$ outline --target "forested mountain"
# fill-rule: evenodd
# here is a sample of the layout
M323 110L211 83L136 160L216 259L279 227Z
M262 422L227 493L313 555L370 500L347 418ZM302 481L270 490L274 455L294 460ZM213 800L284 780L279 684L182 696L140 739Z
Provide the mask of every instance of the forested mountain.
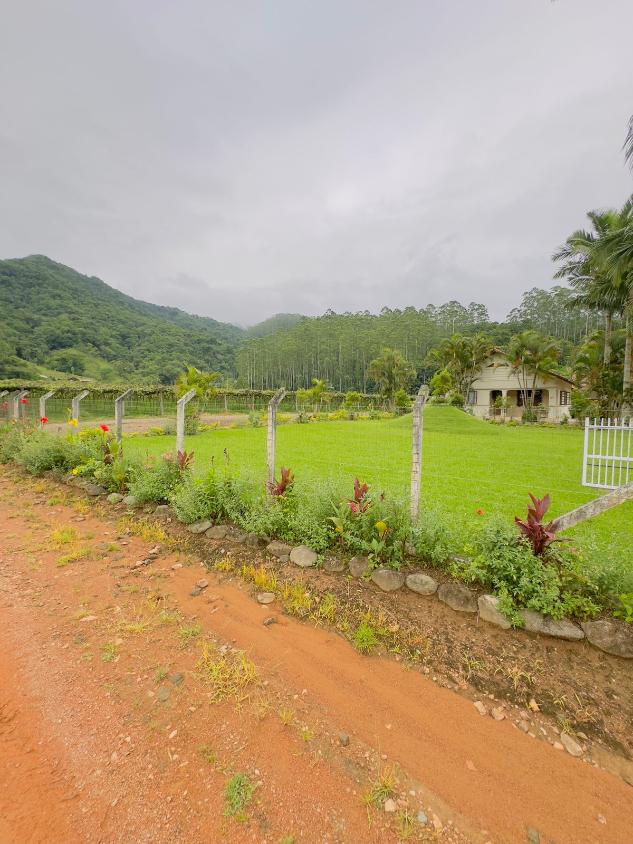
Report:
M45 257L36 255L21 259L0 261L0 377L16 377L32 375L34 363L49 369L108 380L122 380L171 383L186 364L208 370L232 371L235 349L243 334L242 329L207 318L189 315L175 308L163 307L139 301L116 290L97 278L88 277Z
M563 365L570 363L570 350L599 326L600 316L593 310L569 307L574 295L570 288L533 289L524 294L520 305L502 323L491 322L485 306L474 302L466 307L455 301L425 308L339 314L331 310L319 317L305 317L298 314L278 314L246 330L178 310L138 301L112 288L99 279L84 276L41 255L0 262L0 377L34 378L43 370L52 377L57 372L88 376L103 381L172 383L185 364L238 376L238 386L259 389L284 385L288 388L309 387L313 378L326 379L334 388L342 390L372 388L367 376L368 364L386 346L400 351L417 369L416 385L429 378L428 351L453 333L487 332L500 347L506 345L513 334L532 328L561 340Z

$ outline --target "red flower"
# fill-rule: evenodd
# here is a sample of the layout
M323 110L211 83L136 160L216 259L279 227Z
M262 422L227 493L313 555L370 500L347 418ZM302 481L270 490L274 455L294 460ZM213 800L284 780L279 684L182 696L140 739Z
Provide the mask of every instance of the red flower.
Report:
M476 508L475 512L477 516L482 516L485 514L485 510L484 509L479 507L480 508Z
M102 424L98 427L104 432L108 432L109 430L109 426L106 424Z
M46 416L42 416L40 420L43 425L47 424L49 420L48 419Z
M20 403L24 405L28 404L28 399L24 398L23 397L20 401Z

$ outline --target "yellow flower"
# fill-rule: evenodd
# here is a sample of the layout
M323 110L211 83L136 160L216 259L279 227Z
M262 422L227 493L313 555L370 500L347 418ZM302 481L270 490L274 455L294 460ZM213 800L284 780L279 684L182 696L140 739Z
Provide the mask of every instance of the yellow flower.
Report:
M388 526L386 522L382 520L380 520L374 524L376 529L377 529L380 539L384 537L388 529Z
M77 475L79 470L78 469L77 467L76 467L72 469L71 474L73 475Z
M339 534L342 534L343 532L343 528L341 525L337 525L335 529L335 532Z
M78 425L78 419L76 418L72 418L70 419L69 419L67 424L70 426L75 427L79 426Z

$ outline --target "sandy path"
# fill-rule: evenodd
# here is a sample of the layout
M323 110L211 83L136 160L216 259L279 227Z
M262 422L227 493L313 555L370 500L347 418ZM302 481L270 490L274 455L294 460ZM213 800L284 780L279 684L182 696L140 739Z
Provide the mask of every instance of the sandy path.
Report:
M424 840L506 844L527 841L527 827L538 828L543 844L624 844L632 839L633 789L618 778L521 733L510 723L480 717L469 701L392 661L360 656L342 638L257 605L239 581L205 572L210 585L200 598L189 595L202 570L195 561L164 552L153 565L130 573L130 565L145 556L153 541L118 537L114 520L81 513L83 500L47 505L44 488L19 489L0 471L0 844L51 844L81 842L280 842L288 835L298 842L397 842L393 817L372 809L370 826L361 795L381 767L394 764L402 769L396 797L439 817L443 828ZM173 625L156 623L149 601L155 595L170 612L180 611L182 624L198 623L212 639L244 650L257 667L260 683L243 701L209 706L208 692L195 670L199 642L182 649ZM241 823L223 815L224 788L228 777L239 769L260 784L247 819ZM51 549L51 530L61 525L74 526L88 557L59 569L60 550ZM183 685L172 686L154 675L163 666L183 674ZM201 763L200 746L213 747L218 763ZM105 644L116 643L116 660L102 661ZM338 732L350 733L350 747L339 747ZM167 702L156 699L160 686L170 689ZM130 622L148 627L133 635ZM282 712L292 713L292 724L283 724ZM265 627L263 620L272 614L277 623Z

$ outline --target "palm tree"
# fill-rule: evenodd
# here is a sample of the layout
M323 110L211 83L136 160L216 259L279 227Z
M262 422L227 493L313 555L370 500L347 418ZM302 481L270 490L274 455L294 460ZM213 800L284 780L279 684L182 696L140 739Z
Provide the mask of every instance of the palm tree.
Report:
M186 394L189 390L194 389L196 393L196 398L206 398L212 395L217 391L214 385L217 380L221 378L221 373L215 372L203 372L192 366L188 366L185 371L178 376L175 387L177 396L181 397Z
M446 338L439 346L431 351L430 356L431 360L438 363L451 374L458 392L466 399L484 361L489 357L493 350L493 342L487 335L479 333L473 336L465 336L461 334L453 334L450 338Z
M383 348L379 357L371 361L368 370L368 376L375 381L381 393L393 409L395 393L400 389L406 388L415 375L415 368L400 352L394 349Z
M629 124L627 134L623 147L625 154L625 159L629 164L633 171L633 116L630 117Z
M554 339L545 336L534 330L528 330L518 334L511 338L508 349L508 353L512 370L516 373L523 398L524 412L524 418L530 422L534 417L533 410L536 387L538 376L544 374L554 366L560 353L560 348Z

